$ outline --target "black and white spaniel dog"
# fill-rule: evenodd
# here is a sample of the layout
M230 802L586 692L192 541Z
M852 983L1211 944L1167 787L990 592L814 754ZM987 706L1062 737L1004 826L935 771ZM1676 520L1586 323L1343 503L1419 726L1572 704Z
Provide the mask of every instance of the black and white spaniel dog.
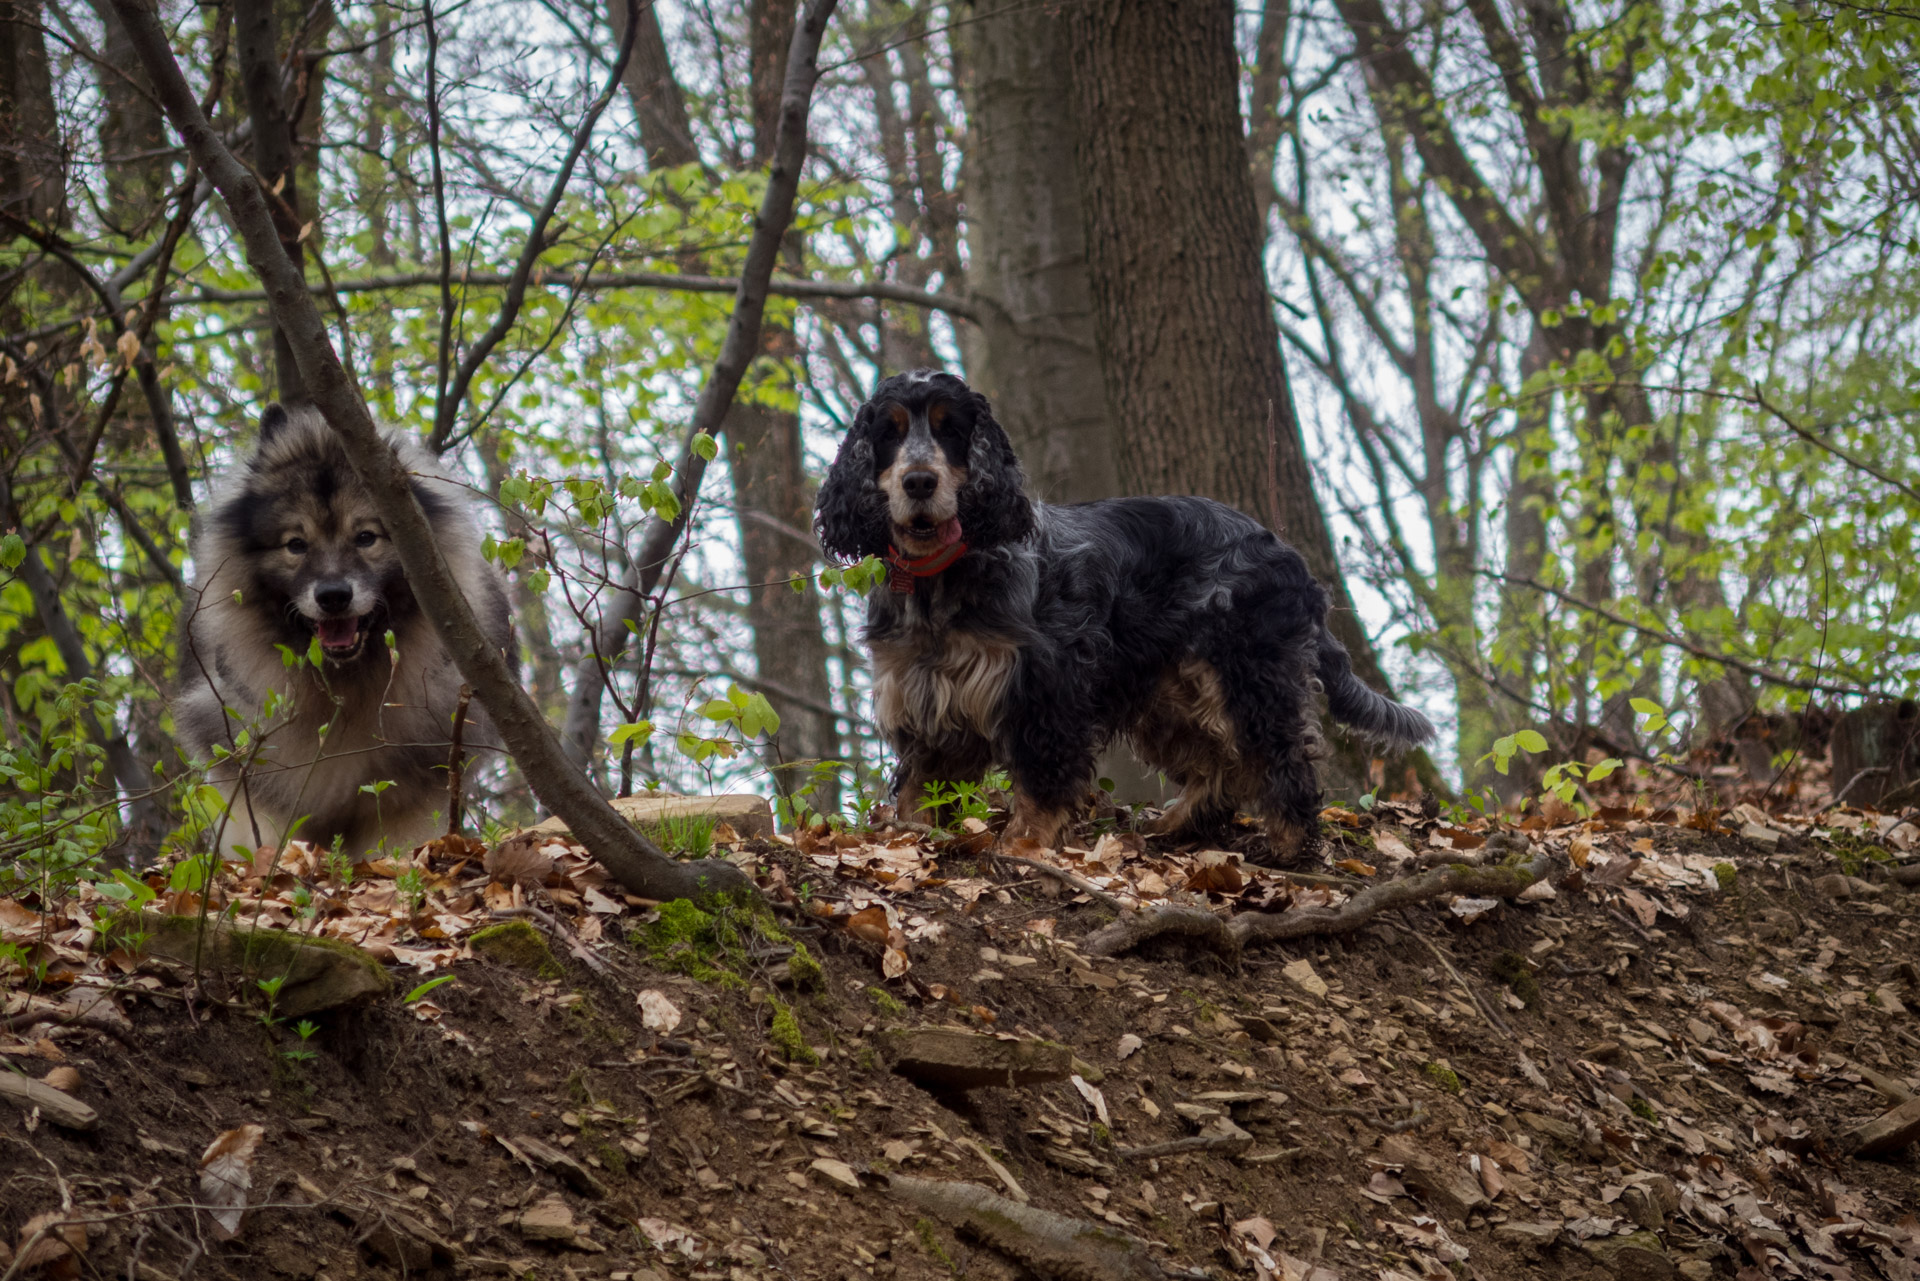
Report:
M1051 845L1093 785L1097 753L1116 736L1183 790L1154 829L1166 833L1222 826L1241 805L1261 816L1275 855L1294 856L1317 830L1320 799L1314 761L1323 753L1315 688L1324 690L1333 716L1383 744L1415 744L1435 736L1428 719L1366 687L1351 670L1347 652L1325 626L1330 599L1299 553L1247 515L1197 496L1121 498L1058 507L1029 499L1022 469L986 399L953 374L922 370L887 378L860 410L818 495L815 527L828 554L847 559L881 555L892 571L871 597L865 638L872 651L876 718L899 756L893 794L901 816L918 814L928 781L977 780L994 764L1011 774L1016 807L1005 837Z

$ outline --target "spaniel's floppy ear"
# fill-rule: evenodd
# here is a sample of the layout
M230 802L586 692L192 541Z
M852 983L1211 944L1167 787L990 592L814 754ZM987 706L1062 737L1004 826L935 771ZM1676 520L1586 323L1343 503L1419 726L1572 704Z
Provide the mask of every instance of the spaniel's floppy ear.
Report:
M862 406L819 490L815 506L815 530L826 553L847 562L888 551L891 529L887 498L878 488L870 429L875 411L870 403Z
M1004 429L993 416L986 396L970 391L975 418L967 466L969 475L959 494L959 513L965 538L970 547L985 548L1019 541L1031 533L1035 522L1033 505L1025 493L1025 475Z

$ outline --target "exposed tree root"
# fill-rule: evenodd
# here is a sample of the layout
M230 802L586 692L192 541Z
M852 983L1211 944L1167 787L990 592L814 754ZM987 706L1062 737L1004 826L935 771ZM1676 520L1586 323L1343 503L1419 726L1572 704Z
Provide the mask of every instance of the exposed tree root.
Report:
M1229 921L1200 906L1170 902L1162 902L1143 910L1128 913L1089 936L1082 947L1083 952L1093 955L1117 955L1131 950L1153 938L1170 934L1192 938L1217 953L1231 965L1237 967L1243 941Z
M1514 897L1549 875L1555 863L1542 851L1526 863L1478 866L1457 863L1366 887L1336 908L1298 908L1282 913L1241 913L1225 919L1200 907L1166 902L1128 915L1088 936L1082 950L1092 955L1114 955L1130 950L1159 935L1176 934L1198 940L1235 962L1241 948L1249 944L1302 937L1350 933L1364 926L1380 913L1445 896Z
M1171 1274L1150 1255L1146 1242L1107 1225L1069 1217L1017 1202L976 1184L921 1179L903 1175L862 1172L861 1181L929 1212L954 1227L1006 1254L1040 1276L1058 1281L1162 1281Z

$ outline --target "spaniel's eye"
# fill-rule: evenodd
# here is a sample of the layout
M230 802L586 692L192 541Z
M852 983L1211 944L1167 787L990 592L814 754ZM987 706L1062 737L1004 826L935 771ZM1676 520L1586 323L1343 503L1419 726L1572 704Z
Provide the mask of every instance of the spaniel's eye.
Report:
M288 539L285 545L285 549L295 555L304 555L308 549L308 544L306 540L297 537Z
M944 402L937 402L929 408L927 416L930 429L937 431L947 425L948 413L948 405Z
M890 410L890 415L897 430L903 435L907 433L910 425L910 415L903 405L894 404Z
M363 530L356 535L355 542L356 547L365 548L373 546L378 540L377 534L370 530Z

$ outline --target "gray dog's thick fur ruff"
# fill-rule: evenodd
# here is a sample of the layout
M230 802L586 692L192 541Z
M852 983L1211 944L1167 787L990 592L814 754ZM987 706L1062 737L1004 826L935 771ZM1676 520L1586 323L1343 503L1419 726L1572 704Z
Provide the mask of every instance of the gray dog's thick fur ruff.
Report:
M456 666L411 593L397 557L341 444L315 409L272 406L262 418L260 445L220 481L195 524L191 547L194 575L182 629L175 717L180 742L196 760L208 760L216 743L234 752L238 732L251 726L252 746L213 766L209 777L235 801L224 844L276 843L301 815L307 818L294 835L324 847L338 840L356 856L378 846L402 850L434 835L433 816L445 807L452 724L462 682ZM483 554L483 536L466 494L414 441L394 432L387 437L411 473L440 550L491 641L512 653L512 622L503 583ZM361 634L350 656L288 666L281 648L307 655L327 591L350 590ZM499 740L477 705L470 710L462 742L484 758ZM272 718L264 717L270 690L281 696ZM390 781L377 795L362 787Z

